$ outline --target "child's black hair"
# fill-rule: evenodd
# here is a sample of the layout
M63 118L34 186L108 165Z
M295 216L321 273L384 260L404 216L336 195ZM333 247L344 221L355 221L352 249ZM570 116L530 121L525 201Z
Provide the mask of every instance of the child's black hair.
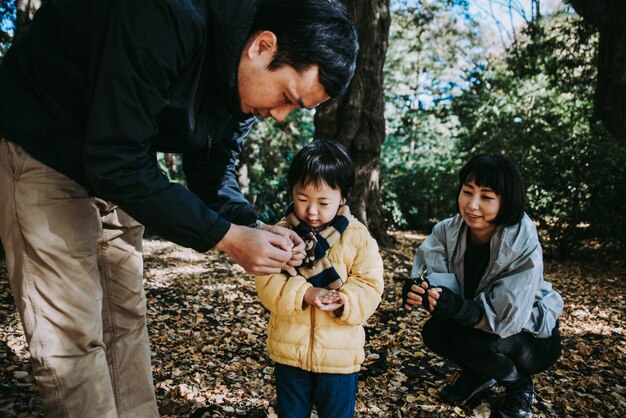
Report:
M459 187L457 193L458 197L464 184L472 182L481 187L488 187L501 197L501 205L497 216L491 223L498 225L504 225L508 226L517 224L522 219L527 201L526 189L522 178L516 166L507 157L496 154L481 154L473 157L461 170L459 176Z
M290 192L298 184L305 186L312 183L317 187L325 183L332 188L340 190L342 197L347 199L354 186L355 178L355 171L353 163L348 152L344 146L334 141L317 139L312 142L300 150L294 158L289 169L287 178Z

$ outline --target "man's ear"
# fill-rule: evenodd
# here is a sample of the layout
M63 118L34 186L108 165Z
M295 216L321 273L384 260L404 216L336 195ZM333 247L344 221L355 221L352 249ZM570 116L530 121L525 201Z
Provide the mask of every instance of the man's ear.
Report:
M244 53L251 59L256 58L264 54L269 54L270 57L273 57L277 49L277 37L272 31L260 31L253 34L248 41L248 45Z

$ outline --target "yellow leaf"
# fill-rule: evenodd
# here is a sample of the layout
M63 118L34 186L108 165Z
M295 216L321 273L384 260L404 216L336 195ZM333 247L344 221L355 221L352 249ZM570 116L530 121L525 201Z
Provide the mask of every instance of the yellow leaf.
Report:
M465 414L464 410L459 407L455 407L454 410L454 412L460 416L464 417L465 415Z
M474 410L473 408L474 418L489 418L490 414L491 414L490 405L484 402L476 408Z

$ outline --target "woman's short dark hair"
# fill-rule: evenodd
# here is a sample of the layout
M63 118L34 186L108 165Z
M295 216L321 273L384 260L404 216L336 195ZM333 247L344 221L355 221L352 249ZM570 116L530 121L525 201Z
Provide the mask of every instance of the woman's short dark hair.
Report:
M464 184L474 181L479 187L488 187L501 197L501 205L497 216L491 223L498 225L504 225L508 226L517 224L522 219L527 201L526 189L522 178L516 166L505 156L494 154L479 154L470 159L461 170L459 176L459 187L457 193L458 197Z
M293 67L298 72L304 71L314 65L318 65L318 77L327 94L332 98L344 95L355 72L358 49L358 36L353 22L344 6L337 0L262 0L259 4L256 16L252 26L252 34L262 30L272 31L277 37L278 47L274 57L267 69L274 70L286 65Z
M344 146L334 141L317 139L312 142L300 150L294 158L289 169L287 178L290 192L296 184L301 184L305 186L312 183L316 186L321 186L324 182L332 188L340 190L342 197L347 199L353 188L355 180L355 171L353 163L348 152Z

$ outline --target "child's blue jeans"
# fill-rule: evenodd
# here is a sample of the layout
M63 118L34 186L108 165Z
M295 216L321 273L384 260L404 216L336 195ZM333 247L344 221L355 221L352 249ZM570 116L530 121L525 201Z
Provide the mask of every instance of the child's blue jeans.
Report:
M353 418L354 414L358 381L358 373L342 374L313 373L294 367L284 365L276 363L275 368L275 375L279 418L310 418L312 408L315 404L319 418Z

